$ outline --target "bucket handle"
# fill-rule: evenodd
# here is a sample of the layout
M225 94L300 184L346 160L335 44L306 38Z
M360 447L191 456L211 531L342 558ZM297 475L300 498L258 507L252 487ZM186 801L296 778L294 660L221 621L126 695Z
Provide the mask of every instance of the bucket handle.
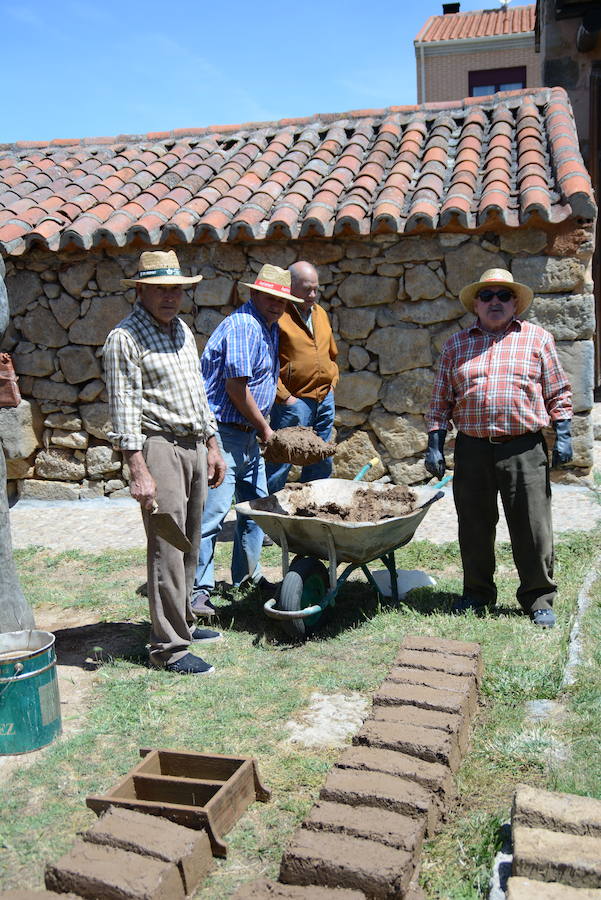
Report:
M19 662L14 664L14 671L15 673L13 677L5 679L4 678L0 679L0 683L5 683L5 685L0 691L0 698L8 688L14 681L18 680L20 673L23 671L24 667L22 663Z
M56 660L53 659L50 663L43 667L21 675L24 667L22 663L15 663L15 675L8 678L0 678L0 684L5 684L6 686L18 680L24 680L28 678L37 676L45 672L49 669L56 665Z

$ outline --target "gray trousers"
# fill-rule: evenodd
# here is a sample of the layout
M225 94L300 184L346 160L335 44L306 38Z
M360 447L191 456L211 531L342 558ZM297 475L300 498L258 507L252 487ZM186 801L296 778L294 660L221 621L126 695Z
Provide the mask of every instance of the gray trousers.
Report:
M464 594L493 606L497 595L494 579L495 563L494 543L498 519L497 494L500 493L510 535L513 557L521 581L516 596L525 613L552 607L556 591L553 575L554 558L548 454L542 431L523 435L506 443L498 444L459 433L456 441L453 489L459 524L459 539L464 575Z
M192 544L191 552L185 554L154 533L150 513L142 509L143 519L147 537L147 575L149 608L151 621L150 661L159 668L174 662L187 654L195 621L190 606L190 600L197 562L202 512L207 493L207 452L204 442L190 438L180 438L166 433L148 436L143 449L144 458L157 486L156 501L161 512L170 513Z

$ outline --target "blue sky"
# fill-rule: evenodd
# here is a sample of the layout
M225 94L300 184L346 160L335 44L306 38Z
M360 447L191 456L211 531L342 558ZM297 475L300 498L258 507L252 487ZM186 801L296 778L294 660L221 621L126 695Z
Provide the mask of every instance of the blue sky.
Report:
M413 39L429 15L442 13L442 4L433 0L305 0L299 3L271 0L242 3L238 0L99 0L0 0L2 28L2 67L5 85L0 116L0 142L116 135L303 116L321 113L416 103L415 64ZM498 7L498 0L462 0L461 11ZM528 4L513 0L512 7Z

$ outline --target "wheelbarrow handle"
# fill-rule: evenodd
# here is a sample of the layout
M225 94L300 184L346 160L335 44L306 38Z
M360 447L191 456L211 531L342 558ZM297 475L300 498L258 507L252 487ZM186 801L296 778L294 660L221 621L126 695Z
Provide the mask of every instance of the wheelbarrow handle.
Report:
M319 613L323 612L323 607L319 605L315 605L298 610L280 610L273 608L278 600L274 598L266 601L263 607L265 614L270 617L276 619L301 619L308 618Z

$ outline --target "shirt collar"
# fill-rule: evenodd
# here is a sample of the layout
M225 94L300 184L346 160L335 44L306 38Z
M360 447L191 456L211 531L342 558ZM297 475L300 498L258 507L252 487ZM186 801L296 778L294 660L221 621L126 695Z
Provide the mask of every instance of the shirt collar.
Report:
M483 328L480 324L477 317L469 330L470 333L479 333L488 336L504 335L511 331L521 331L522 324L521 321L513 317L503 332L496 333L490 332Z

